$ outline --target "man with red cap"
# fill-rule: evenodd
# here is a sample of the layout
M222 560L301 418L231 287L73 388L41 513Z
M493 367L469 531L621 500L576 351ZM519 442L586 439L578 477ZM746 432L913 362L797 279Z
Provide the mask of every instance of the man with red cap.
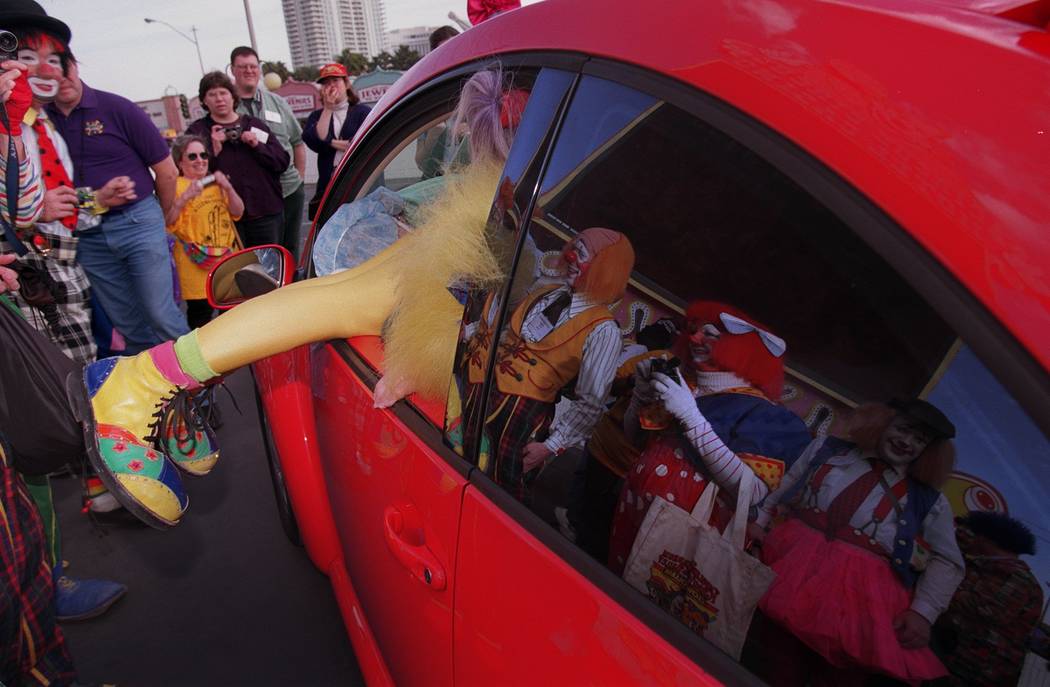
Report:
M467 344L466 359L468 386L465 392L465 427L468 432L480 426L482 434L478 465L519 498L525 499L527 475L555 456L572 447L582 446L605 410L604 403L615 373L623 337L608 307L622 297L634 263L634 249L626 236L613 230L595 227L583 231L566 243L561 254L565 269L563 282L536 289L516 307L501 335L493 331L499 300L490 296ZM495 380L487 399L481 397L490 348L496 344ZM555 419L555 405L561 392L574 381L574 401ZM484 413L484 423L468 421L476 413ZM465 445L473 445L475 437L465 436Z

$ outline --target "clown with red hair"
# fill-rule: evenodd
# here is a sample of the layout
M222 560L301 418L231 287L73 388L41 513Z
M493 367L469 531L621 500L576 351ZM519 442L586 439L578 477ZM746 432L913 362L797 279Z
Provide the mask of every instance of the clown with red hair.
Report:
M484 413L484 423L464 422L465 427L482 427L479 465L501 484L524 501L529 474L566 449L583 445L605 410L604 403L615 375L623 337L608 307L622 297L634 264L634 249L625 235L609 229L594 227L584 230L563 246L564 278L559 282L534 289L515 309L498 343L493 330L499 300L490 296L466 345L467 387L465 395L465 415ZM495 342L497 346L494 383L486 400L482 395L489 352ZM555 405L562 390L575 381L574 400L555 420ZM465 436L465 445L472 445L476 437Z
M783 385L785 342L753 318L733 306L709 301L692 302L686 312L686 327L677 346L686 361L681 375L653 371L653 360L638 363L634 390L624 423L626 436L645 446L635 467L629 471L616 508L610 537L609 566L622 575L637 533L656 494L689 512L709 481L713 480L730 499L745 498L755 505L774 489L811 439L803 421L778 403ZM658 431L642 431L656 428L652 406L657 401L674 420ZM749 494L737 494L744 470L752 470L758 476ZM713 515L713 524L723 528L731 511L721 502Z

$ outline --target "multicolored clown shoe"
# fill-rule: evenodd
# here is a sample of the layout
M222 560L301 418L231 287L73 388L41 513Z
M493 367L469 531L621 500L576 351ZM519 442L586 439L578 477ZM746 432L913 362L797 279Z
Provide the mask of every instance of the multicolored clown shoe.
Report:
M185 473L194 476L202 476L207 474L213 469L219 458L218 441L211 424L206 418L199 405L198 395L182 390L168 405L168 411L161 421L159 428L161 450Z
M201 382L215 377L200 356L194 332L174 342L167 342L132 357L107 358L85 366L81 376L72 375L67 383L74 414L83 425L88 456L103 482L125 508L149 525L160 529L175 526L188 506L188 500L176 467L195 475L207 474L218 459L218 449L214 433L203 427L199 417L187 419L188 413L173 412L172 402L200 388Z

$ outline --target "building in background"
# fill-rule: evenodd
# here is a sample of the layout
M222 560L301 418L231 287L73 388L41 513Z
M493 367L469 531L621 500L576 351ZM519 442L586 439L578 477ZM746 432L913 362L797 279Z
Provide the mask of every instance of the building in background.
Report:
M439 27L416 26L416 27L390 30L386 32L386 49L393 54L399 46L405 46L422 57L430 52L429 35Z
M385 0L282 0L283 9L293 69L308 66L318 67L331 61L346 48L371 58L386 49L384 40L386 31Z

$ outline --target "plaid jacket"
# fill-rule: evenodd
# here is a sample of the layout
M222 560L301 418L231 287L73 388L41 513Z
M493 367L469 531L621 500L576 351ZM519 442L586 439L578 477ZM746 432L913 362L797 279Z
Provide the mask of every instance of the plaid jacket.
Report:
M1017 684L1026 654L1026 640L1038 622L1042 610L1043 596L1040 584L1024 561L1016 558L993 558L968 555L966 561L966 576L958 588L947 611L938 620L934 633L949 638L950 647L939 656L951 673L950 684L979 687L1005 687ZM961 525L957 530L957 538L962 552L967 553L974 535Z
M44 311L30 306L16 294L15 300L29 323L35 328L45 334L73 360L82 363L95 361L97 351L91 328L90 288L87 276L81 266L75 262L77 241L60 222L37 223L33 230L45 239L47 255L32 250L30 238L31 233L27 231L24 242L31 249L21 260L48 271L54 280L61 286L62 292L59 296L55 314L50 322ZM10 253L14 250L6 240L0 240L0 253Z
M0 435L0 526L0 567L3 577L0 587L0 683L8 685L66 685L74 682L75 676L71 660L65 646L63 635L55 620L53 597L52 569L46 555L43 525L35 505L27 492L20 476L9 464L7 457L9 450L6 440Z

